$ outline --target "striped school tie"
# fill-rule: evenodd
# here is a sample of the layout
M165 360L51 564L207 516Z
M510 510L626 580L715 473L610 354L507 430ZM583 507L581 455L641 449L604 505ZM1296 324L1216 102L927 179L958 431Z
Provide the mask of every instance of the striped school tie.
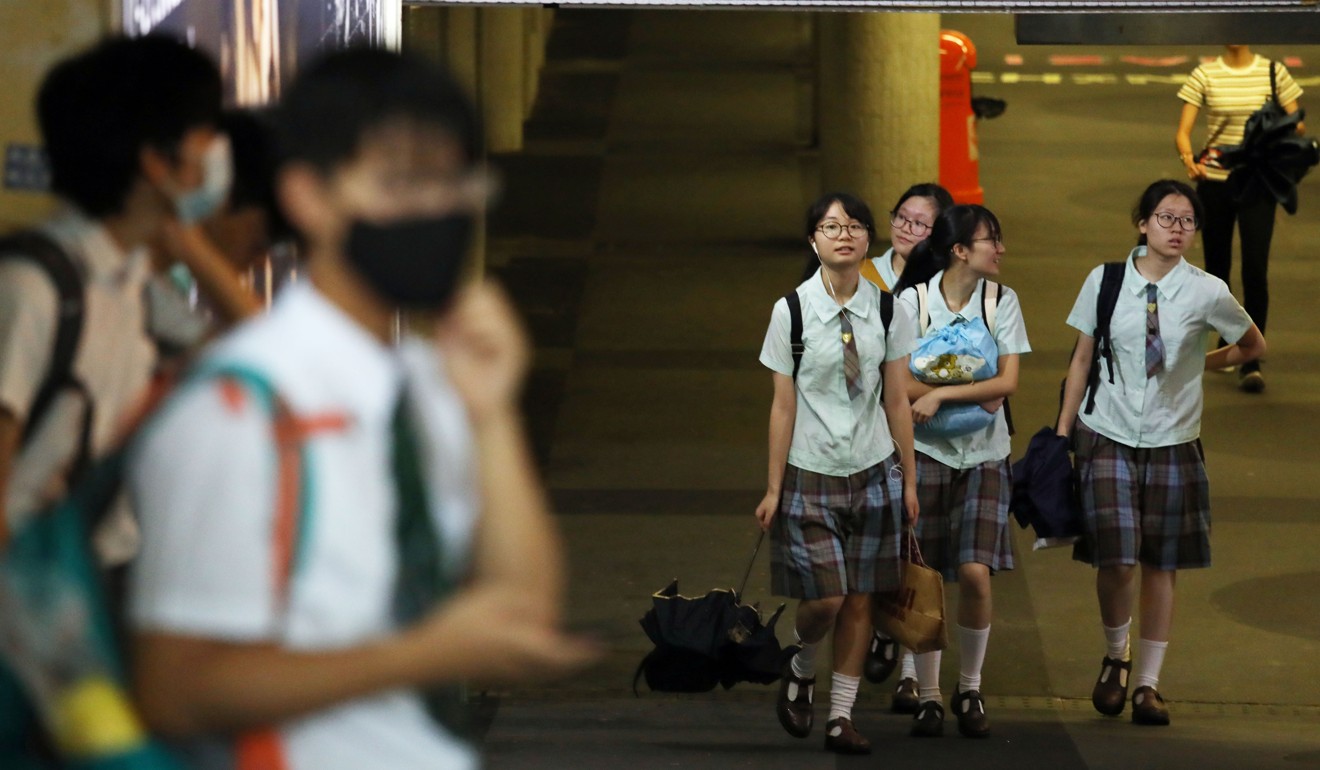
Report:
M843 354L844 370L847 389L850 400L855 399L862 394L860 361L852 326L849 320L846 310L840 310L841 326L841 337L843 344Z
M1160 334L1156 284L1148 283L1146 290L1146 373L1148 378L1154 377L1158 373L1163 370L1165 359L1165 348Z

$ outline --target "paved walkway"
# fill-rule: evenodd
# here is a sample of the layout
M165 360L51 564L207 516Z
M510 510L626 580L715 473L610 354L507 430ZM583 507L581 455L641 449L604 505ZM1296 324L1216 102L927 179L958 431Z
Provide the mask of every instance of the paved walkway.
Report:
M808 16L788 13L617 11L561 11L525 152L500 158L509 195L492 218L491 258L530 318L538 345L537 369L528 398L537 444L572 553L572 624L602 634L614 651L597 670L553 690L501 693L486 744L493 767L832 767L816 742L789 739L771 716L772 689L750 686L694 698L632 697L626 686L648 644L636 624L654 592L676 576L687 594L736 584L756 534L751 513L764 485L765 428L771 383L756 359L772 301L796 283L805 254L798 242L801 211L820 188L817 156L811 147L812 39ZM1274 246L1268 389L1261 397L1238 393L1232 375L1207 375L1204 437L1214 499L1214 568L1180 575L1176 624L1161 685L1171 702L1173 727L1148 731L1093 714L1085 700L1103 652L1090 571L1058 551L1033 552L1019 532L1019 568L994 580L996 614L984 679L996 732L990 741L911 741L903 719L884 713L888 693L864 685L857 722L903 766L975 758L980 767L1295 767L1320 765L1320 528L1315 513L1320 341L1309 314L1320 286L1313 245L1320 242L1320 177L1305 182L1299 215L1281 218ZM1135 237L1127 216L1136 194L1155 177L1181 175L1172 143L1177 87L1148 78L1049 78L1051 49L1015 47L1008 17L945 17L944 25L968 31L981 49L981 93L1008 100L1006 115L981 124L982 176L988 204L1002 218L1008 250L1003 277L1022 296L1032 347L1014 403L1018 453L1036 427L1051 421L1072 335L1062 322L1089 267L1125 255ZM1104 49L1106 71L1149 73L1150 64L1121 62L1121 57L1214 54L1204 49ZM764 555L753 572L746 596L772 607ZM1320 70L1320 47L1298 47L1275 54L1300 57L1299 78ZM944 657L946 693L956 676L956 648ZM1320 88L1310 86L1304 101L1320 108Z

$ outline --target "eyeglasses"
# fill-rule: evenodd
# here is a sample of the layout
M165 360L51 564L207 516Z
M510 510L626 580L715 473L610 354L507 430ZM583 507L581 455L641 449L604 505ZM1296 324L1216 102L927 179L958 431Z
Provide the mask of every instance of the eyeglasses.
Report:
M826 237L832 240L839 238L845 229L844 226L836 222L827 222L818 226L816 230L820 232ZM852 223L845 226L849 236L855 239L863 237L869 233L869 229L866 225L858 223Z
M909 232L917 236L924 236L931 229L931 225L915 220L909 219L896 212L892 212L890 223L893 228L898 229L902 229L906 226Z
M1171 229L1176 221L1181 225L1181 229L1185 231L1193 231L1197 229L1198 225L1197 221L1194 216L1176 216L1170 213L1164 212L1159 212L1154 215L1156 222L1162 227L1166 229Z
M997 248L1002 247L1003 245L1003 241L1001 237L991 238L973 238L971 242L985 242L990 243Z

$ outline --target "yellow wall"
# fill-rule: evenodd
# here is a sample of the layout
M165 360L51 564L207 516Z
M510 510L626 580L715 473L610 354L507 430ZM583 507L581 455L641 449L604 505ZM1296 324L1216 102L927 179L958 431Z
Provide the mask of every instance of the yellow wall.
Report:
M113 28L113 0L0 0L0 82L3 86L3 94L0 98L0 152L12 143L35 145L40 143L33 113L33 101L42 76L54 61L89 44ZM0 231L31 222L50 210L51 198L44 194L0 188Z

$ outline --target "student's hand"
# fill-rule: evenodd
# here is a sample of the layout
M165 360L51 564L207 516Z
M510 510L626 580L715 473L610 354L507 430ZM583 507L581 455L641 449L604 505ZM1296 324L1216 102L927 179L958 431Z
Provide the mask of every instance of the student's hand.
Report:
M779 504L780 495L769 491L758 505L755 512L755 516L762 531L768 531L775 515Z
M453 307L437 323L437 344L443 356L449 378L467 407L470 419L477 424L490 415L515 408L529 360L529 347L524 330L504 292L488 281L461 290Z
M912 403L912 415L914 424L924 424L934 417L940 408L941 400L938 387Z
M919 517L919 506L915 484L909 485L905 484L903 499L905 512L906 522L908 526L915 526Z
M983 410L991 414L996 413L1002 406L1005 399L1002 397L982 402L979 405Z
M1186 164L1187 177L1192 181L1205 179L1209 176L1205 165L1200 163Z
M449 684L462 680L484 685L521 684L558 679L572 674L596 662L605 651L600 643L585 637L569 634L549 622L547 613L519 593L505 588L474 587L462 590L404 633L405 654L412 656L420 668L421 684Z

